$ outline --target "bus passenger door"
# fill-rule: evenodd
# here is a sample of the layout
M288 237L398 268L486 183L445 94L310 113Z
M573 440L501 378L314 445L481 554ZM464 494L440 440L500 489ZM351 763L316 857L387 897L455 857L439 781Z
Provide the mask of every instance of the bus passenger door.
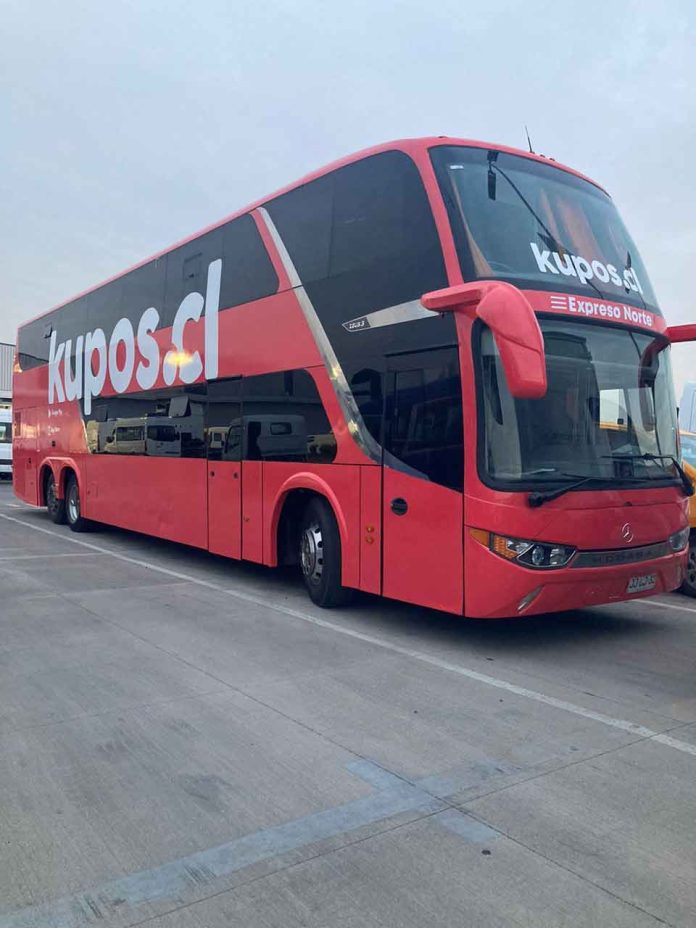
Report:
M241 531L242 467L240 459L241 443L241 377L209 382L206 430L208 506L208 547L211 552L232 558L241 558Z
M383 481L383 595L408 602L460 614L463 610L463 425L461 386L457 349L452 347L394 356L387 359Z

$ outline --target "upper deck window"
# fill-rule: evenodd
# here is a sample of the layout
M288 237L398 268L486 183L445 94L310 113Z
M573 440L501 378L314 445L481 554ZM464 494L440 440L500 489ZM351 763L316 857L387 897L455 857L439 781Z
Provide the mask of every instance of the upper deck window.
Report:
M159 328L170 326L182 300L191 292L205 293L208 265L215 260L222 257L220 306L222 310L266 297L277 291L278 279L253 218L247 213L105 284L89 293L22 327L19 331L18 355L22 371L47 363L49 356L50 335L55 330L59 343L71 339L71 353L74 358L77 337L97 328L102 328L108 337L120 318L129 318L135 327L143 311L152 305L159 314Z
M657 310L656 300L643 263L610 197L590 182L548 164L494 150L443 145L430 151L448 211L465 280L500 277L523 288L569 291Z
M445 286L444 269L436 228L418 169L408 156L398 151L389 151L356 161L270 201L267 207L304 285L331 279L334 285L324 285L316 302L321 303L327 289L349 293L347 306L341 312L340 323L356 314L415 299L435 285ZM336 294L332 292L327 301L335 305Z

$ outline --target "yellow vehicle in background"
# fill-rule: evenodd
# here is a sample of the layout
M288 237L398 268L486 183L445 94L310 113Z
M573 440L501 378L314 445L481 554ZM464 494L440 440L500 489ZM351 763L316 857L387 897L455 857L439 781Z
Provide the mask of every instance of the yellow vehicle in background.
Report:
M681 588L684 593L696 597L696 496L692 496L690 500L690 510L691 540L690 544L688 565L686 578ZM681 432L681 441L683 464L684 469L696 487L696 433L688 432Z

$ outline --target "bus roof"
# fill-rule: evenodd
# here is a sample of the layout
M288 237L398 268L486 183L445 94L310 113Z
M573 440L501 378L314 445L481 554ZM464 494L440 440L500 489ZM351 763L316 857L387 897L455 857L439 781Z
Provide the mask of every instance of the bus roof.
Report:
M382 152L399 150L413 157L423 154L433 147L446 146L463 146L490 149L522 157L552 166L587 181L605 192L595 181L572 168L545 156L503 145L480 141L446 136L435 136L394 140L361 150L330 163L238 210L132 265L106 279L91 286L24 322L19 329L48 315L74 301L89 294L129 273L214 230L234 219L246 214L276 198L344 166Z

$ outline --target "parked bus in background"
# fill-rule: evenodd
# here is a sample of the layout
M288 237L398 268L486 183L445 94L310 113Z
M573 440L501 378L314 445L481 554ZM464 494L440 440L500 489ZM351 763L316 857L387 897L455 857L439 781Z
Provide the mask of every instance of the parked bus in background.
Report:
M689 516L691 535L686 576L681 589L684 593L696 597L696 495L690 499ZM681 432L681 439L683 466L689 478L696 488L696 433L690 432Z
M687 493L693 492L680 466L669 344L696 338L696 325L667 329L635 246L608 195L592 181L542 156L449 137L392 142L339 161L21 327L14 375L16 494L79 531L101 521L266 565L297 564L313 601L325 607L343 602L354 589L473 617L500 617L562 610L673 590L683 584L688 546ZM143 438L143 424L158 420L182 432L180 455L161 454ZM129 433L106 448L99 438L102 423L128 422Z
M0 407L0 479L7 479L12 477L12 416L11 409Z

